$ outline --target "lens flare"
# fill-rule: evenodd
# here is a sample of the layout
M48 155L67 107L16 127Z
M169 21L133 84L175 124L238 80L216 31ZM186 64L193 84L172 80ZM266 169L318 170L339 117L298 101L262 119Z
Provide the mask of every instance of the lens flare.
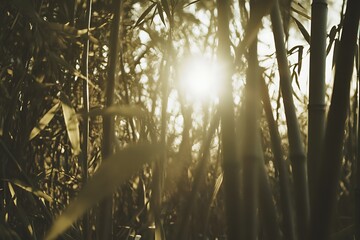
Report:
M196 101L197 100L207 100L216 99L218 94L218 90L219 84L217 84L218 80L218 68L216 64L212 61L204 57L192 57L185 60L182 65L180 69L180 86L188 99Z

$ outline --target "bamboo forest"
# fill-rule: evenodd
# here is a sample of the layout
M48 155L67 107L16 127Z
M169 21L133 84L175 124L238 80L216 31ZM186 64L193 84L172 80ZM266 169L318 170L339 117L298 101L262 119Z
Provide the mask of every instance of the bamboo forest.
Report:
M360 4L359 0L131 0L1 0L0 8L0 240L292 240L360 240L360 30L359 26Z

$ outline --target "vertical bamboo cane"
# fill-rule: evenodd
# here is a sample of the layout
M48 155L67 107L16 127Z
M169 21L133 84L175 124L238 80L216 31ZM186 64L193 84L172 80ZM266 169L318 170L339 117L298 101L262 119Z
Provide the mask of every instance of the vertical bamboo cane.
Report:
M243 212L244 217L243 221L244 225L243 230L243 235L244 239L255 240L258 236L258 222L257 213L259 202L259 176L260 164L262 156L262 152L260 140L259 128L260 98L259 90L260 84L259 83L260 78L257 54L257 30L255 30L253 41L250 43L247 57L248 63L248 69L246 78L245 97L245 123L244 134L245 138L242 156L243 166L244 209ZM250 24L254 21L256 14L256 4L259 3L255 0L251 0L250 3ZM263 185L263 180L260 184Z
M326 30L327 24L327 0L313 0L312 6L311 19L310 69L309 92L308 119L308 168L310 204L310 210L313 207L314 197L317 190L316 183L317 182L316 177L318 175L325 129L325 112L326 108L325 99L325 82L326 48L326 40L327 34Z
M272 10L271 15L272 26L273 30L276 50L276 54L279 68L280 80L280 86L283 98L287 125L290 153L290 158L292 162L295 190L295 201L297 213L297 220L299 239L306 239L306 235L309 223L310 208L309 207L309 198L308 185L307 172L306 157L300 131L299 125L296 114L294 104L292 92L291 80L288 63L284 40L284 35L278 0Z
M264 157L262 153L259 160L259 167L258 171L259 179L259 203L260 215L263 220L265 233L266 233L266 239L279 240L281 239L280 234L280 230L277 217L276 211L275 204L273 200L273 196L270 185L269 181L268 174L265 167ZM260 145L261 145L260 141L258 142L260 151L262 150Z
M311 231L310 239L323 240L329 239L334 210L336 203L338 185L340 174L341 163L343 158L342 150L344 137L345 123L349 106L350 92L350 84L352 77L354 62L354 57L359 26L360 10L360 2L357 0L348 0L343 26L343 29L335 67L335 73L333 90L330 108L329 110L325 135L324 150L322 155L321 170L318 182L318 189L314 206L314 213L312 217Z
M120 16L121 0L113 0L114 17L112 23L110 36L109 59L108 79L106 87L105 104L108 107L112 105L114 101L114 93L116 74L117 61L118 57L119 34ZM101 240L108 240L112 239L112 205L113 207L112 196L103 201L100 206L101 210L99 218L100 229L99 230ZM110 156L113 152L114 132L114 120L113 116L103 116L103 145L102 150L103 160Z
M89 108L89 86L88 82L89 76L89 51L90 43L89 38L86 38L84 42L84 48L82 58L82 74L87 78L83 82L83 88L82 86L83 94L83 99L84 109L86 113L83 119L82 130L82 144L81 148L82 168L82 172L83 184L87 184L88 172L88 163L87 165L88 158L89 130L89 120L88 116ZM90 238L89 230L90 232L89 223L89 213L85 213L83 220L83 240L91 239ZM86 18L85 19L86 23L86 27L88 31L86 36L89 36L89 32L91 24L92 0L87 0Z
M221 73L223 88L220 97L220 103L219 110L221 122L221 130L222 152L223 159L224 181L226 208L226 217L228 229L228 239L233 240L240 239L240 232L239 228L240 220L240 165L236 156L235 133L235 125L233 103L231 74L230 61L229 17L228 14L230 10L230 1L226 0L217 0L218 18L218 37L219 41L218 48L218 58L222 65Z
M283 157L283 153L281 143L281 139L278 131L278 127L276 122L274 119L268 91L265 81L263 79L262 84L262 96L263 106L266 116L269 128L273 153L276 166L277 166L279 173L281 208L283 215L284 231L284 235L285 239L291 240L295 240L297 239L295 223L295 215L294 211L291 197L290 188L289 176L287 168L285 161Z
M357 60L357 83L358 105L357 115L358 119L357 126L357 139L356 137L357 143L356 149L357 151L356 162L355 187L354 191L355 209L355 230L356 228L355 237L356 239L360 239L360 146L360 94L359 92L360 88L360 36L358 39Z

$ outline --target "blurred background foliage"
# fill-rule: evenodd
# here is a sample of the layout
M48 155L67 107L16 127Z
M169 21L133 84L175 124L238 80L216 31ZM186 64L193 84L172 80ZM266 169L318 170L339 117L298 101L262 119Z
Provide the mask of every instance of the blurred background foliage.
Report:
M0 141L1 175L0 199L1 203L0 239L42 239L56 218L70 203L84 186L83 172L87 171L90 178L96 173L104 159L101 154L103 137L102 115L112 115L115 123L115 153L138 143L161 143L163 98L167 99L166 120L166 160L162 163L164 167L160 214L165 236L173 240L183 230L182 239L226 239L226 230L222 181L220 127L217 118L218 97L216 92L209 92L205 96L196 96L190 86L182 85L182 73L193 70L179 67L191 56L204 56L212 62L216 60L217 36L217 15L216 2L212 0L189 1L183 0L140 1L136 0L121 1L119 33L117 59L114 104L113 108L105 108L105 89L107 85L109 56L112 49L110 42L111 22L114 18L112 0L92 0L91 28L87 31L86 12L90 10L85 0L15 0L0 2ZM152 207L154 165L150 158L117 187L112 196L113 207L111 222L113 239L154 239L155 229ZM303 139L306 145L307 127L307 60L309 53L309 2L298 2L283 0L281 6L297 113ZM354 85L347 123L336 221L334 232L347 228L353 221L353 193L357 135L357 89ZM289 155L285 117L279 87L275 50L271 34L270 16L264 16L259 35L259 61L270 92L272 110L279 128L285 158ZM234 1L230 15L230 31L235 111L237 128L240 136L243 95L247 65L246 58L238 53L248 21L249 1ZM262 146L266 168L272 189L276 209L280 209L279 173L271 148L271 140L265 114L260 118ZM98 231L100 208L96 205L89 210L87 228L81 217L58 239L84 239L84 231L88 232L88 239L100 239ZM82 168L80 146L84 139L82 127L85 116L90 118L87 159L87 169ZM89 84L90 112L84 110L83 81ZM85 44L86 39L91 43L87 54L89 74L88 79L83 72ZM337 42L339 30L331 35L329 28L328 42ZM258 239L268 239L262 232L263 227L260 223ZM107 193L99 188L97 193L102 199ZM282 214L280 210L277 215L283 229ZM289 174L292 170L290 162L286 160ZM131 159L117 159L132 164ZM329 45L330 55L335 44ZM120 174L127 170L118 170ZM341 17L343 12L336 13Z

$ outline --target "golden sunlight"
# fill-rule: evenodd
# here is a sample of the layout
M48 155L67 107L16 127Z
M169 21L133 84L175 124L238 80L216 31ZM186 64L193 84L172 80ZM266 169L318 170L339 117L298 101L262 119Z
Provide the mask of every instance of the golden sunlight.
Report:
M184 92L186 97L190 100L200 100L202 101L207 100L216 99L218 94L218 88L221 84L217 84L218 80L218 68L216 64L208 58L200 56L195 56L186 58L180 68L180 87Z

